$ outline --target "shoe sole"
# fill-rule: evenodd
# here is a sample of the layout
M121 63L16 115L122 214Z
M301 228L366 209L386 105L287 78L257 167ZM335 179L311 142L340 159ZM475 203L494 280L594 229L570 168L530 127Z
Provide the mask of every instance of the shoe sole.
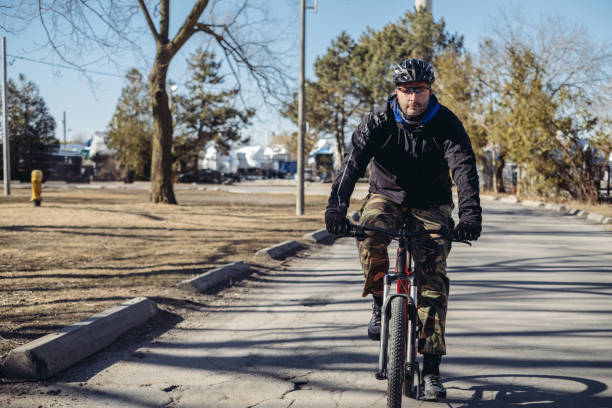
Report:
M421 398L421 400L428 401L438 401L444 399L446 399L446 393L441 393L437 395L436 394L432 395L426 395L424 394Z
M368 331L368 338L373 341L379 341L380 339L380 333L375 334Z

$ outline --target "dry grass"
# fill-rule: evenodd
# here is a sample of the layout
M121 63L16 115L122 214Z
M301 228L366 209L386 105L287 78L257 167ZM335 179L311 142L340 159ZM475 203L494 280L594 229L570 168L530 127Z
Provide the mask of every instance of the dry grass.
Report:
M65 189L45 189L42 207L35 208L29 202L29 191L16 189L11 197L0 197L0 279L0 357L16 346L89 316L132 297L147 296L168 304L180 302L187 296L175 288L176 283L218 266L240 260L249 261L256 250L290 239L299 239L304 233L322 228L326 197L306 197L306 216L295 217L295 199L293 195L238 194L216 191L177 191L178 206L149 204L146 191Z

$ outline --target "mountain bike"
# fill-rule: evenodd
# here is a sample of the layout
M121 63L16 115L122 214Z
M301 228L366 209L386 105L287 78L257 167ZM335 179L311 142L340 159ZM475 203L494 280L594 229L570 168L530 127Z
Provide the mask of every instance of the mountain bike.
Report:
M418 315L417 295L418 291L418 276L412 273L412 250L416 240L431 239L437 234L453 242L452 233L445 229L410 232L406 224L397 232L389 231L376 227L351 224L348 236L354 236L359 240L367 238L366 231L383 233L398 241L399 245L397 252L395 270L387 274L384 279L383 305L381 312L381 330L378 369L376 373L377 380L388 380L387 407L392 408L401 408L402 394L410 398L419 399L422 394L423 382L417 358L417 340L421 325ZM470 245L467 241L453 240Z

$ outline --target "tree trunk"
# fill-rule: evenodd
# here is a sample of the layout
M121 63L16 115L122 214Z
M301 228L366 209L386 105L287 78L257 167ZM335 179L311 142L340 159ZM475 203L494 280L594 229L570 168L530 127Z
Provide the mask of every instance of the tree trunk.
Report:
M522 172L522 165L518 165L517 168L517 180L516 193L518 197L521 197L523 193L523 189L521 187L521 181L523 177Z
M503 171L505 164L505 152L500 152L498 157L495 163L495 181L496 179L495 186L495 191L498 193L505 193L506 191L504 186L503 175Z
M589 149L581 154L582 170L582 177L580 177L580 182L578 183L580 188L579 192L580 200L587 202L590 204L595 204L598 202L599 190L598 182L596 182L599 178L596 173L599 172L599 168L596 164L591 150Z
M344 157L344 121L343 116L341 111L340 115L337 111L335 118L335 133L336 145L338 152L340 161L342 161Z
M339 133L339 114L337 110L336 110L334 114L334 122L333 126L334 130L334 137L339 159L339 166L337 167L340 167L343 159L343 154L344 154L343 150L338 141L340 136Z
M158 49L149 79L149 83L154 123L154 132L152 144L151 177L151 202L158 203L177 204L173 189L172 176L172 148L173 134L172 117L168 102L168 95L165 88L167 71L171 59L171 55L162 44Z
M338 152L340 160L342 161L344 157L344 145L342 142L343 136L340 130L338 130L337 128L335 137L336 139L336 145Z
M345 134L344 130L346 125L347 120L345 112L343 108L342 113L340 126L339 133L339 139L338 143L341 145L343 158L344 155L345 149Z

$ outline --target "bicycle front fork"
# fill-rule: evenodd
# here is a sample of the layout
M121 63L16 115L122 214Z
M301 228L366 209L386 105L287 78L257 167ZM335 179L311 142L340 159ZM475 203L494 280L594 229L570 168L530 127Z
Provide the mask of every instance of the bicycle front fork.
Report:
M388 336L388 325L389 317L388 308L389 304L390 282L391 282L390 275L386 274L384 280L383 303L381 313L381 327L378 369L376 373L376 378L379 380L383 380L387 378L386 372Z
M387 364L388 330L389 314L389 306L391 298L397 296L403 296L408 298L408 316L405 335L407 340L406 367L407 371L413 369L419 370L416 360L416 337L417 327L415 327L417 320L417 311L415 302L417 298L417 287L412 277L399 277L396 275L387 274L384 279L383 304L381 312L381 334L380 341L378 369L376 373L376 379L383 380L387 378L386 368ZM391 283L397 282L397 291L391 295Z

